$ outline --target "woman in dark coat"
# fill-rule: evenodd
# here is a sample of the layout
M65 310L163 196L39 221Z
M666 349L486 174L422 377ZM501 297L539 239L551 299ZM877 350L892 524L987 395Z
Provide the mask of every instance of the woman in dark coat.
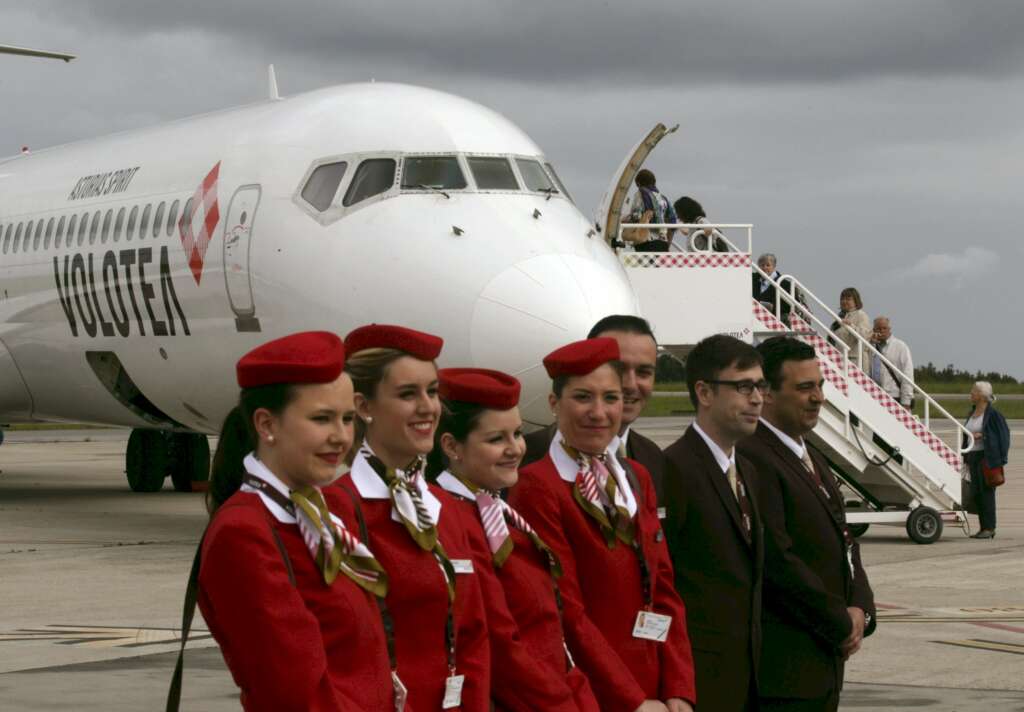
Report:
M971 488L979 510L980 530L972 538L991 539L995 536L996 520L995 487L989 487L984 478L983 463L990 469L1006 466L1010 439L1009 429L1005 417L992 406L995 398L991 384L983 380L974 384L970 393L970 398L974 406L966 422L966 427L972 433L973 441L971 449L965 453L965 461L970 470Z

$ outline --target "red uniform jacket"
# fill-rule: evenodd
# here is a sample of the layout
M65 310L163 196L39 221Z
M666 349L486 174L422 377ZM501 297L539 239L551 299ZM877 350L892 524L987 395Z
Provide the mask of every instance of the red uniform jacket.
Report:
M408 690L409 705L417 711L430 712L441 709L448 669L445 627L448 605L448 593L443 571L432 553L419 547L402 524L391 517L392 504L389 499L362 498L349 473L337 482L356 496L369 533L367 544L389 576L389 590L386 601L394 622L398 674ZM490 712L490 653L484 601L476 573L456 573L455 629L457 674L466 675L460 710L464 712ZM451 561L472 561L473 552L461 518L455 511L455 503L443 490L431 484L430 491L443 505L437 524L440 542ZM346 505L345 521L356 521L355 506L349 494L341 493L342 506Z
M342 712L359 711L390 712L394 711L390 670L383 627L374 598L342 574L328 587L310 555L296 525L279 522L267 510L257 493L239 491L218 509L202 543L198 605L241 692L242 707L248 711ZM289 581L285 562L276 544L270 527L278 532L293 568L296 586ZM324 492L330 509L338 513L337 501ZM354 521L343 516L347 526Z
M500 712L601 712L584 674L577 668L568 671L562 631L547 561L524 533L510 528L514 544L513 551L500 569L495 569L476 503L452 494L455 504L463 518L474 548L474 566L480 580L486 601L492 660L492 696Z
M648 472L640 464L630 460L641 487L635 525L652 575L653 611L673 617L667 641L662 643L632 637L637 614L644 606L639 560L633 548L620 542L609 550L597 523L572 499L572 484L562 479L550 455L522 469L519 482L510 492L509 500L560 558L565 573L559 582L563 594L566 637L576 662L586 674L604 712L632 712L646 699L681 698L693 703L695 699L694 671L683 603L675 591L673 569L657 513L656 495Z

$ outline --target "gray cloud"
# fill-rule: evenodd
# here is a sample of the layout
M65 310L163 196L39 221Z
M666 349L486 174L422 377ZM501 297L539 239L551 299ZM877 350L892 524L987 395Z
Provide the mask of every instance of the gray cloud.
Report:
M1013 0L969 4L955 0L872 0L854 3L818 1L682 3L667 1L616 4L574 0L553 3L500 3L475 0L440 0L430 3L342 3L331 0L281 3L244 0L156 2L121 0L46 1L40 4L52 21L72 22L83 28L146 36L175 31L202 32L227 38L252 51L264 50L326 60L355 59L477 76L527 79L536 83L581 80L598 83L628 79L637 83L686 85L695 82L825 82L883 76L1004 76L1016 71L1024 60L1024 46L1018 41L1024 25L1024 6Z
M1024 376L1019 357L1024 340L1013 328L991 328L981 352L966 330L981 328L976 311L984 303L986 325L1014 325L1024 320L1024 302L1004 298L1014 265L1003 258L983 273L949 270L910 280L893 276L933 254L964 258L969 247L1020 257L1016 230L1024 137L1024 69L1022 65L1024 5L1007 2L785 2L678 7L668 2L614 5L575 0L544 6L457 2L340 5L336 2L130 2L118 0L5 4L0 0L0 42L64 49L80 55L71 65L0 56L0 155L119 131L263 99L266 63L275 62L283 94L372 77L426 85L472 98L507 115L542 145L588 216L628 148L657 121L682 124L648 161L666 194L696 196L715 220L755 223L754 250L778 252L782 271L794 273L830 304L843 286L859 286L869 313L892 315L918 361L954 362L966 368L997 369Z

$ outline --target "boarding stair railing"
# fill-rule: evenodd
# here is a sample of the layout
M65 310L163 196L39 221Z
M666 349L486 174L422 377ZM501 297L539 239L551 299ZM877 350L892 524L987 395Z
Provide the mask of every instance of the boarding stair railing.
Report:
M860 334L848 329L856 338L854 349L837 337L816 311L842 325L842 318L795 277L786 274L775 281L755 264L753 271L776 285L774 314L755 300L755 316L764 328L760 336L788 332L815 347L824 374L826 403L816 428L809 439L822 452L853 497L847 500L847 519L855 533L862 534L870 524L904 525L910 537L918 543L932 543L940 538L944 522L969 530L969 521L961 506L963 455L971 442L969 430L937 401ZM923 419L915 415L877 385L862 367L874 358L891 368L901 381L912 384L916 400L922 404ZM783 303L789 306L788 325L780 319ZM944 441L937 430L947 435L953 442Z

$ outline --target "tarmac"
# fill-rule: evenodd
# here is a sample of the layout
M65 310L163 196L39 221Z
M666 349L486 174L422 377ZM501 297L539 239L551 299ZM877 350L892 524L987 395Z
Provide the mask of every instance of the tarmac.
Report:
M162 709L177 652L183 593L196 544L207 520L201 494L176 493L168 482L160 493L130 493L122 470L127 431L109 430L8 431L0 455L0 710L40 710L125 711ZM1024 422L1011 422L1014 442L1005 486L998 491L999 532L993 541L970 540L961 530L948 528L937 543L922 547L911 542L902 527L872 526L861 539L862 554L879 606L879 628L848 664L841 711L925 710L947 712L1024 712L1024 432ZM182 709L215 712L240 709L237 689L202 621L198 616L187 653ZM682 434L688 418L644 418L637 428L664 446Z

